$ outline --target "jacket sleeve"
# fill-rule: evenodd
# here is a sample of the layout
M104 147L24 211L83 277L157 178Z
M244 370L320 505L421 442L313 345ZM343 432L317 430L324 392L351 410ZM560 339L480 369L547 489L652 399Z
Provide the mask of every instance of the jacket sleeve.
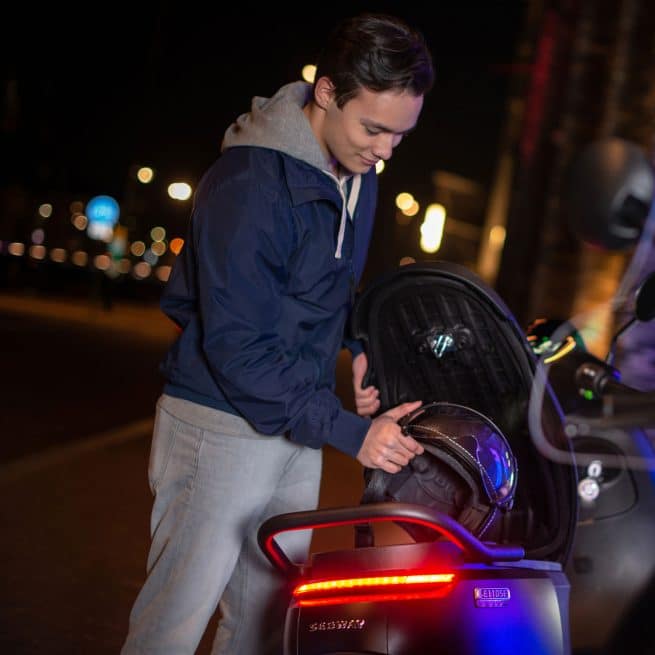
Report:
M187 247L183 247L172 269L170 277L160 297L160 306L165 315L173 321L179 328L184 329L189 322L196 308L197 300L195 295L196 283L196 270L193 250ZM189 243L192 238L191 227L188 228L185 243Z
M344 347L350 351L352 358L354 358L358 355L365 351L362 342L358 340L346 337L343 343Z
M294 441L317 448L327 443L352 456L357 455L371 421L344 410L338 398L330 389L318 387L318 370L315 362L304 354L302 348L289 350L274 329L282 310L281 296L286 286L288 263L295 246L294 226L289 216L288 199L271 186L267 188L247 173L222 181L197 202L194 212L193 238L197 261L198 298L203 330L203 349L213 376L230 403L260 432L273 435L287 433Z
M344 335L341 347L346 348L350 351L352 358L355 358L360 353L364 352L364 345L361 340L354 337L352 331L351 323L352 315L350 315L344 329Z

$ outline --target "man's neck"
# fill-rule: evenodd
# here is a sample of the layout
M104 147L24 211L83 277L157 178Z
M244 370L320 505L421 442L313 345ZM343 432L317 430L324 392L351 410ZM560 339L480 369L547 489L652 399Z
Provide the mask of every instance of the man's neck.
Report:
M313 102L311 101L304 106L302 110L308 121L315 137L324 155L330 171L337 177L343 172L336 159L332 156L322 135L322 129L325 116L325 111Z

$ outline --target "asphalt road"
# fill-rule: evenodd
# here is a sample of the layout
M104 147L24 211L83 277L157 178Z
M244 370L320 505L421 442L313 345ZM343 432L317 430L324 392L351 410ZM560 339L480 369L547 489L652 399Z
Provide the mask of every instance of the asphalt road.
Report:
M87 303L68 303L46 298L0 296L0 360L2 367L0 411L0 653L15 655L114 655L119 652L126 630L130 608L145 576L151 497L147 482L147 466L154 405L162 385L157 366L176 332L154 305L115 305L111 312ZM338 507L358 504L362 490L362 470L358 463L332 449L325 448L320 507ZM350 528L315 532L312 547L315 552L352 544ZM345 355L338 363L337 386L346 406L352 407L349 360ZM197 653L208 655L217 617L213 618ZM627 654L651 652L627 647ZM390 530L390 540L404 536Z
M0 455L4 461L30 455L43 449L59 446L111 428L115 428L150 415L161 386L156 366L166 350L163 340L150 340L135 337L126 332L112 330L110 326L90 326L42 317L36 318L13 314L0 314L0 356L3 362L2 425L3 438L0 442Z
M156 366L175 333L154 307L116 307L110 312L78 305L0 298L0 359L4 371L0 404L0 521L3 537L0 541L0 652L15 655L116 655L124 638L129 611L145 575L151 498L146 475L154 404L162 385ZM355 461L331 449L326 449L320 503L324 508L358 503L362 486L361 467ZM336 547L351 536L343 529L315 535L313 550ZM344 358L339 365L339 386L349 405L349 364ZM208 653L217 619L213 619L198 652Z

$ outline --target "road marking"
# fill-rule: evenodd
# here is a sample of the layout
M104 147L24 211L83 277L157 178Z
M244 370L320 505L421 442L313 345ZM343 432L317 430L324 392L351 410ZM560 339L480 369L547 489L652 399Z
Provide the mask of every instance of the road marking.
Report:
M111 447L151 435L155 418L143 419L72 442L64 445L53 447L41 452L12 461L0 467L0 484L11 483L31 474L66 463L83 455L96 452L105 448Z

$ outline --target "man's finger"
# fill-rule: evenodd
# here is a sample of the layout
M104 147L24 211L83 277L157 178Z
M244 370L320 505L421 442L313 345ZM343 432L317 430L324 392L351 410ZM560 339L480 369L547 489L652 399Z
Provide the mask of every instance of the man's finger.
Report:
M360 388L367 368L367 359L365 353L361 353L355 357L352 364L353 375L353 379L356 384Z
M361 401L356 403L357 407L361 409L373 409L373 408L377 409L379 406L379 401L375 400L370 400L372 401Z
M419 407L422 403L422 401L417 401L400 404L384 413L395 421L399 419L408 413Z
M364 389L358 389L356 392L356 397L367 397L376 398L378 394L378 389L372 386L370 386Z
M405 447L413 453L411 454L421 454L424 452L424 448L422 444L410 436L406 435L401 435Z
M388 457L388 461L401 467L406 466L409 462L414 457L414 453L409 451L403 451L397 450Z
M402 467L387 459L379 468L380 468L387 472L392 474L397 473L402 469Z

